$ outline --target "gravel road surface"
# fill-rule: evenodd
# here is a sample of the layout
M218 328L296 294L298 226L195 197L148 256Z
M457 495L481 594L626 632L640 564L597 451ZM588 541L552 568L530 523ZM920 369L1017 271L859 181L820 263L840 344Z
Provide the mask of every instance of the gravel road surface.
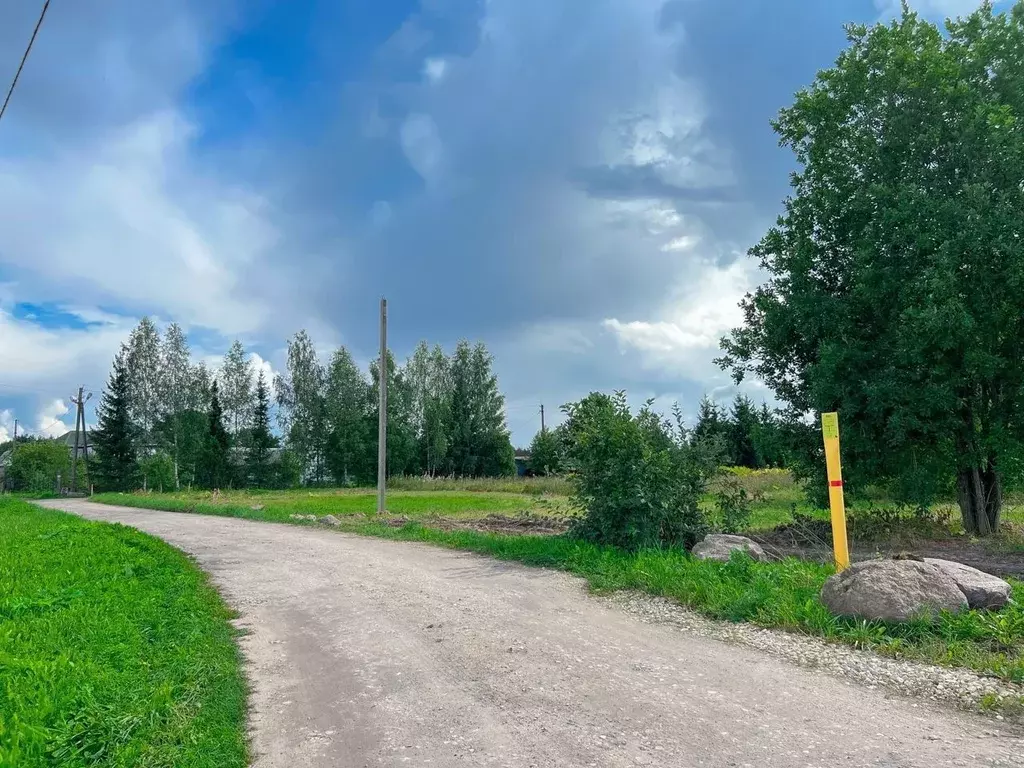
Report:
M980 717L870 689L745 648L649 623L586 594L582 580L418 544L383 541L312 528L98 505L75 499L47 503L92 519L121 522L160 537L194 556L241 615L242 645L253 687L251 731L256 768L404 766L600 767L641 766L689 767L1024 766L1024 741L1008 727Z

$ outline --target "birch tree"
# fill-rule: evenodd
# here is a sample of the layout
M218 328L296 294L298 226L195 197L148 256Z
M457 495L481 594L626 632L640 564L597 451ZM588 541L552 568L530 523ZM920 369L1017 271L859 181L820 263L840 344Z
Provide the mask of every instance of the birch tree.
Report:
M160 352L159 397L162 432L169 447L174 466L174 481L176 489L180 488L180 476L179 472L185 417L190 405L189 389L193 375L190 350L186 336L178 324L172 323L165 332Z
M139 438L146 444L153 440L153 428L159 415L160 406L161 344L159 332L151 319L144 316L129 337L125 361L128 384L129 412L133 423L137 426Z
M328 467L335 482L341 484L353 482L369 482L375 471L375 462L372 456L370 412L370 386L347 349L341 346L332 356L327 375L326 408L329 435L327 451Z
M220 401L224 411L224 423L230 433L237 438L240 432L245 429L251 420L253 385L252 367L245 353L245 346L236 338L224 358L224 362L220 370Z
M288 342L287 363L287 373L275 377L275 388L279 409L279 419L286 432L289 445L297 454L302 464L305 478L314 483L322 483L325 478L325 462L327 438L326 407L326 374L307 331L301 330Z

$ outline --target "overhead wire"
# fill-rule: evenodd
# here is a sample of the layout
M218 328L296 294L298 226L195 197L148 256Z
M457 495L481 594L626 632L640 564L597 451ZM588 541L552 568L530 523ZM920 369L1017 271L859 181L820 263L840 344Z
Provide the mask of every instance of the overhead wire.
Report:
M45 0L38 20L32 34L7 93L0 111L0 119L2 119L15 89L29 54L32 48L40 28L49 6L50 0Z

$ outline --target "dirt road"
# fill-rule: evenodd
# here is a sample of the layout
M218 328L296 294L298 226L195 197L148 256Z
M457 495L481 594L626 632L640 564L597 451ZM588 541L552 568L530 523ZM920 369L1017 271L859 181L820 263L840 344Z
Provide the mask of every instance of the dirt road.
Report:
M486 766L552 768L558 766L786 766L954 766L1024 765L1024 742L986 720L857 687L752 651L646 624L586 595L582 582L570 577L421 545L374 540L329 531L224 518L108 507L75 500L48 503L96 520L119 521L156 535L194 556L241 615L248 634L241 640L253 686L252 735L257 767Z

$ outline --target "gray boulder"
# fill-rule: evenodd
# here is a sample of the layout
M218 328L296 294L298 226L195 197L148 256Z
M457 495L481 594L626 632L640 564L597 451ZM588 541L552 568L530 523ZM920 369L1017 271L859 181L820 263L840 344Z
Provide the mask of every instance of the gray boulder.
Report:
M333 515L325 515L320 518L320 523L336 527L341 525L341 521Z
M898 560L875 560L860 562L829 578L821 590L821 601L835 614L873 620L906 621L917 616L934 614L942 610L958 612L968 609L968 601L952 577L936 566L919 560L902 559Z
M1009 602L1011 591L1010 584L999 578L958 562L935 558L924 558L924 562L937 567L954 580L965 596L971 609L1000 609Z
M760 561L767 561L768 557L760 546L750 539L739 535L723 534L707 534L704 539L693 547L692 554L698 558L727 562L734 551L742 551L747 553L752 559Z

